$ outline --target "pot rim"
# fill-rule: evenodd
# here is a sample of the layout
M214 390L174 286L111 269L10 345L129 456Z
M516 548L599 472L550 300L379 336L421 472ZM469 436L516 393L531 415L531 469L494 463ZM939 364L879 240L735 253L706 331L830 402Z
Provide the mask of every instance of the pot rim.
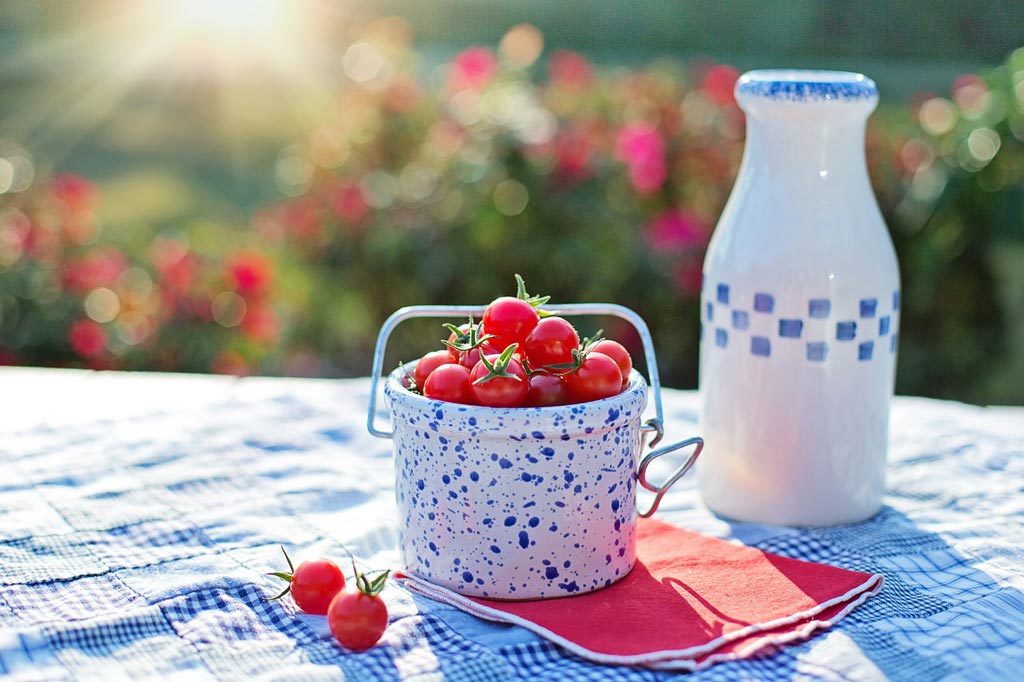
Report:
M394 420L394 408L396 404L410 410L428 414L447 408L456 410L460 419L475 420L474 430L479 435L491 434L507 436L511 428L526 428L530 424L551 423L551 418L563 414L567 416L566 423L572 423L569 434L581 433L590 428L590 434L603 432L632 420L640 420L647 405L647 383L642 374L634 369L630 374L630 380L626 388L614 396L590 402L542 407L492 407L454 403L431 399L410 392L401 385L398 377L411 372L415 362L396 369L389 375L385 385L385 393ZM623 409L632 403L638 404L636 411L627 414ZM577 427L576 418L570 422L568 418L579 415L587 422ZM588 419L582 417L585 413L592 416ZM444 429L449 432L459 429Z

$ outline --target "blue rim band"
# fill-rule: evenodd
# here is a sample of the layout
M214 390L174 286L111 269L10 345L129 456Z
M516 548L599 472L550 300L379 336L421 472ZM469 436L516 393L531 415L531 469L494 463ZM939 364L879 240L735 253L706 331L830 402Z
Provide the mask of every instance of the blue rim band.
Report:
M863 100L877 97L878 93L875 83L871 80L863 77L858 80L808 81L782 79L750 78L748 74L741 78L737 85L737 94L747 95L777 100L797 101Z

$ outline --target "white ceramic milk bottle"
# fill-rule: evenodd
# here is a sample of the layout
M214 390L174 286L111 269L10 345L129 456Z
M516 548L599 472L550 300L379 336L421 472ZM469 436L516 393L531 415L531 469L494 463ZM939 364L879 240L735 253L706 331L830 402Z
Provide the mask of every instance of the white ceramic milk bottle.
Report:
M899 276L895 252L869 183L864 150L865 122L877 103L876 84L862 75L842 72L770 70L746 73L736 85L736 96L747 117L746 147L736 183L710 243L703 270L700 378L706 451L699 466L701 492L709 508L725 517L747 521L792 525L826 525L861 521L879 510L884 490L889 408L893 387L900 303Z

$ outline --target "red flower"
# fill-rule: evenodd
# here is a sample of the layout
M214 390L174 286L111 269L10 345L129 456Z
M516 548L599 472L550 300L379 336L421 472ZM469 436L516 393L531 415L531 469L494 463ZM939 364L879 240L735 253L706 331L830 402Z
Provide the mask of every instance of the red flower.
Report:
M368 212L368 208L363 191L359 184L342 182L331 192L331 206L341 220L350 225L360 222Z
M590 167L593 151L593 145L589 137L575 130L571 130L563 133L556 138L554 151L557 174L563 179L571 182L581 180L590 175Z
M549 78L552 84L561 87L580 90L584 89L590 82L592 75L592 68L585 58L575 52L564 50L553 52L548 65Z
M64 288L70 292L80 294L90 291L95 288L112 285L128 265L125 256L115 248L108 247L91 252L80 258L68 261L64 266L61 279Z
M83 358L95 358L103 353L107 337L105 330L101 325L90 319L80 319L72 324L68 333L68 338L73 351Z
M707 98L719 106L735 105L734 91L735 85L740 75L739 71L733 67L722 65L716 65L707 69L703 77L702 88Z
M272 310L267 305L249 305L240 324L241 333L247 338L261 344L271 343L277 339L279 332L278 320Z
M237 293L244 297L258 296L266 292L273 280L273 272L271 263L264 255L253 252L240 252L229 261L227 267L227 277Z
M81 176L71 173L61 173L53 176L50 182L50 187L52 195L72 211L81 211L88 210L94 207L98 198L98 193L95 185Z
M487 48L478 46L467 48L461 52L453 59L449 82L450 89L454 91L465 89L481 90L491 83L496 75L498 66L497 60L493 51Z
M676 274L675 283L681 291L690 296L697 296L700 292L702 276L701 264L699 260L694 260L685 263L680 267Z
M648 227L646 235L649 244L655 251L665 251L690 248L704 245L706 241L708 232L706 223L697 215L686 211L676 209L663 212L652 221Z
M656 191L664 182L667 177L664 140L658 130L646 124L634 123L628 125L621 130L616 145L616 155L629 166L630 179L635 188L642 193L650 193Z

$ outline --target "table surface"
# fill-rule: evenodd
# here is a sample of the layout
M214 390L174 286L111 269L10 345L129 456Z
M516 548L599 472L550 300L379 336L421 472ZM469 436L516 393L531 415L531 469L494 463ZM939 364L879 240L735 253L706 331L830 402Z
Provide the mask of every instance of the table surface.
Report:
M278 586L262 573L281 567L280 543L296 557L344 556L343 543L372 568L398 561L390 442L374 439L364 429L368 382L109 373L9 368L0 373L0 677L35 679L170 677L175 674L222 679L264 675L273 679L662 680L673 675L640 669L601 667L570 656L519 627L487 623L390 585L385 592L392 621L381 645L364 654L348 654L334 644L323 618L298 614L290 600L267 602ZM691 479L666 495L659 518L776 553L885 575L885 589L824 634L761 659L720 664L684 679L1024 679L1024 408L982 408L922 399L896 398L892 414L888 497L881 513L863 524L803 530L726 522L704 509ZM667 437L680 437L696 431L696 393L665 391Z

